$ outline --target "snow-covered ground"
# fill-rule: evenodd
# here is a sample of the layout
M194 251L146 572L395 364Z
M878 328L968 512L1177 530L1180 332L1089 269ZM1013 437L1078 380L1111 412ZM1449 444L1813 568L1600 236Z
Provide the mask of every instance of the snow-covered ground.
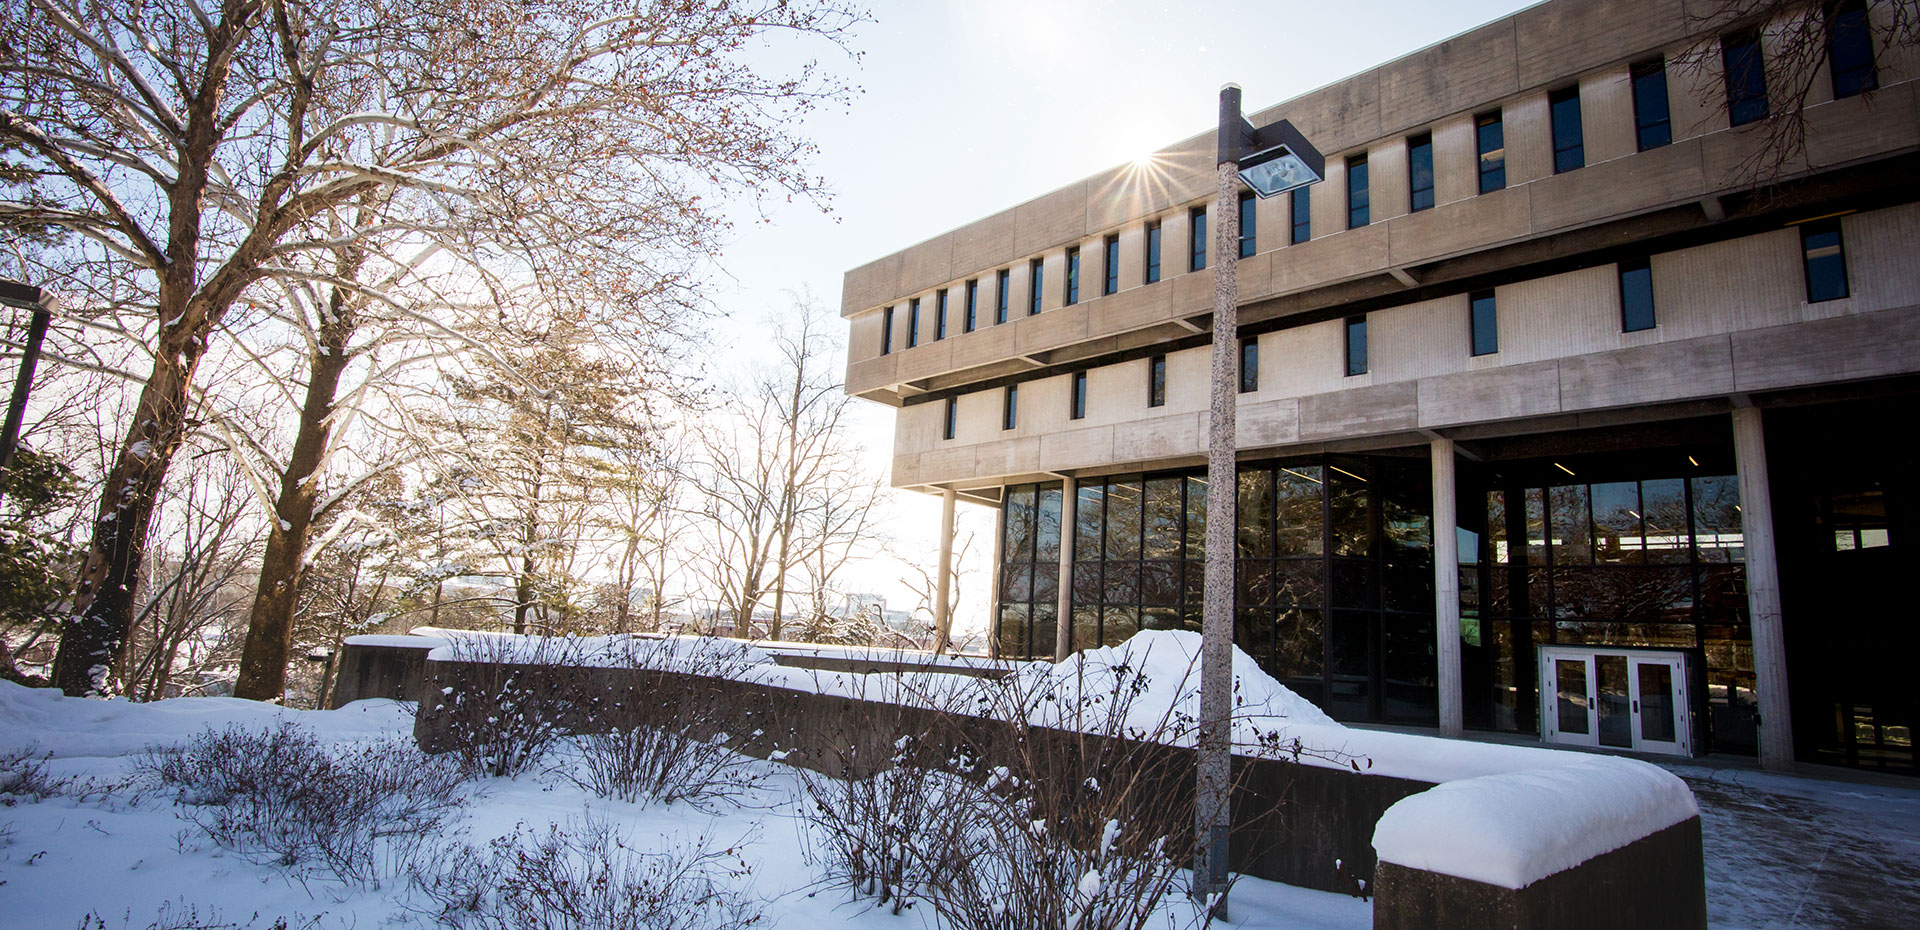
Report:
M263 930L283 916L293 928L433 927L402 880L389 880L379 889L350 888L318 876L301 877L216 848L167 798L153 793L142 801L123 791L97 798L57 797L0 807L0 928L70 930L91 912L112 928L145 928L188 911ZM707 813L686 805L631 804L594 797L555 771L469 783L470 802L450 826L476 845L525 825L536 833L587 816L605 817L639 849L664 848L706 837L714 847L735 849L747 868L729 880L760 902L768 926L910 930L938 925L924 905L897 916L820 881L797 800L803 791L792 770L771 762L762 765L763 785L752 794ZM265 728L288 718L334 744L410 738L412 719L408 706L390 701L360 701L335 711L292 711L236 699L194 698L140 704L69 699L0 682L0 753L28 745L51 754L49 774L113 781L127 777L138 754L149 745L183 742L205 728L240 724ZM1358 899L1248 879L1236 885L1231 927L1354 930L1370 926L1371 907Z

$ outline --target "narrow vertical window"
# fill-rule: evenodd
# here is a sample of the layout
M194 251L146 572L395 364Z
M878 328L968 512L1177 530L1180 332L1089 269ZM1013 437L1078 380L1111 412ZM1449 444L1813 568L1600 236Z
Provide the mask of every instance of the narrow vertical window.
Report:
M1366 154L1349 157L1347 161L1347 179L1349 207L1349 229L1362 228L1370 223L1370 197Z
M1551 132L1553 142L1555 174L1584 167L1584 151L1579 92L1577 85L1552 92L1549 96Z
M1107 235L1104 241L1103 274L1103 295L1116 294L1119 289L1120 240L1118 235Z
M1656 324L1654 296L1649 259L1642 257L1623 261L1618 264L1623 333L1652 329Z
M1499 111L1476 116L1476 128L1478 160L1479 192L1484 194L1506 188L1503 117Z
M1166 399L1166 356L1157 354L1150 359L1149 368L1148 407L1160 407L1165 405Z
M1417 212L1432 208L1435 204L1432 137L1430 133L1423 133L1408 139L1408 160L1410 203L1410 212Z
M1238 254L1241 259L1251 257L1257 253L1256 196L1251 192L1240 192L1238 199L1239 243Z
M1191 209L1189 213L1190 247L1189 272L1203 271L1207 266L1207 212L1205 207Z
M1310 241L1311 235L1310 187L1300 187L1293 190L1290 194L1291 221L1290 244L1300 244Z
M1157 282L1161 279L1161 257L1162 231L1160 222L1156 220L1148 223L1145 232L1145 282L1149 284Z
M1671 144L1672 138L1666 74L1662 58L1633 65L1630 71L1638 150L1645 151Z
M977 325L978 293L978 279L969 279L965 285L965 299L963 332L973 332Z
M911 298L909 304L909 309L906 340L906 344L909 349L918 345L920 298Z
M1081 269L1081 252L1078 246L1068 248L1066 255L1066 268L1063 301L1063 305L1071 306L1079 302L1080 273Z
M895 308L890 305L882 309L882 324L881 355L890 354L892 348Z
M1829 52L1828 57L1835 99L1845 98L1876 89L1878 84L1866 5L1862 0L1843 0L1837 3L1830 3L1825 7Z
M1498 352L1497 313L1494 290L1482 290L1469 293L1471 354L1475 356L1489 355Z
M943 435L943 440L954 440L956 432L957 410L957 398L950 397L945 400L944 408Z
M1837 217L1800 225L1808 302L1817 302L1848 297L1850 293L1848 284L1840 223Z
M936 302L934 341L944 340L947 334L948 304L948 290L943 288L937 291Z
M1240 340L1239 353L1238 392L1243 393L1251 393L1258 390L1259 380L1259 363L1257 338L1247 337Z
M1076 420L1085 418L1087 409L1087 372L1082 371L1073 373L1071 379L1070 402L1070 419Z
M1347 319L1345 323L1345 375L1354 376L1368 373L1367 319L1362 316Z
M1030 261L1029 266L1029 315L1036 315L1041 312L1043 300L1044 264L1042 259L1037 258Z
M1763 119L1769 114L1769 106L1761 45L1757 32L1748 32L1722 38L1722 46L1729 118L1730 126L1740 126Z
M1007 322L1009 309L1010 295L1010 269L1002 269L997 272L997 285L994 324L1003 324Z
M1018 384L1006 386L1003 395L1003 407L1002 430L1014 430L1017 424Z

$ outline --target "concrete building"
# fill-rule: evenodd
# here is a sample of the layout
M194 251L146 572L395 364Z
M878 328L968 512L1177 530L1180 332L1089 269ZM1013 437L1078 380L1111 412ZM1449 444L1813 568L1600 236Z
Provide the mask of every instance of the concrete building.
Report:
M1702 33L1679 0L1552 0L1253 115L1256 127L1286 117L1327 155L1326 179L1301 193L1240 203L1240 336L1237 642L1279 679L1343 719L1538 733L1542 739L1643 751L1757 753L1773 768L1801 760L1913 771L1914 667L1920 635L1899 579L1917 574L1914 413L1920 381L1920 48L1879 48L1889 3L1841 3L1826 12L1832 55L1810 79L1806 145L1761 187L1753 174L1772 112L1792 105L1775 22ZM1000 509L994 637L1001 655L1047 657L1156 628L1198 628L1206 447L1215 139L1210 132L1164 149L1151 164L1110 169L846 273L842 311L851 331L847 391L898 408L892 483Z

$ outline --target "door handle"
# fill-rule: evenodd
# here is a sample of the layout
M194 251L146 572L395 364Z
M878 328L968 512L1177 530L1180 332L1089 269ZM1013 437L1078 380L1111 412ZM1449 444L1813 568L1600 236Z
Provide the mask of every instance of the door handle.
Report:
M1632 706L1631 711L1636 714L1639 713L1638 700L1631 702Z

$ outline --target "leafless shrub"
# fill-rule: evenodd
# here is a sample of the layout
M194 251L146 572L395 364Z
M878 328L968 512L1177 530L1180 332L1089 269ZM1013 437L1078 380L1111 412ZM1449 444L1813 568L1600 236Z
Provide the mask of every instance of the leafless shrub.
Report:
M352 747L325 747L308 731L289 721L264 731L232 726L220 731L208 729L181 746L151 749L136 762L136 770L172 790L183 817L197 825L219 846L261 861L297 869L320 869L349 884L377 887L382 876L396 870L394 861L405 850L396 848L394 840L432 835L463 802L457 765L423 756L407 741L393 740Z
M66 796L84 802L112 792L120 786L118 782L71 776L49 775L47 763L52 759L51 753L37 753L33 746L0 751L0 807L11 807L22 801L37 802L58 796Z
M587 716L577 743L580 758L566 770L568 777L587 791L632 802L648 797L667 803L685 801L701 808L718 801L738 798L760 784L761 770L734 750L741 730L752 726L758 708L724 686L753 662L750 653L738 645L715 639L626 639L610 652L609 688L581 700Z
M222 919L218 911L210 907L203 913L197 905L169 901L162 904L155 919L144 925L145 930L291 930L311 930L319 925L319 918L279 917L264 925L260 923L263 918L256 912L243 922ZM78 922L76 930L108 930L108 922L96 912L90 912ZM122 918L121 928L134 927L130 913Z
M958 685L947 679L905 697L927 709L902 712L894 725L894 753L888 770L842 781L822 775L803 776L810 797L809 822L822 833L827 876L898 910L918 900L928 901L948 926L959 928L1139 928L1166 909L1177 876L1192 860L1191 762L1175 745L1187 738L1193 723L1170 706L1152 714L1136 703L1148 691L1142 670L1118 667L1072 682L1032 674ZM1204 909L1187 909L1192 924L1205 922ZM865 774L849 765L846 775Z
M442 667L459 680L443 684L440 698L430 710L436 720L437 748L451 752L467 775L509 777L527 772L541 762L581 716L581 699L598 691L594 672L577 664L580 657L572 639L561 638L467 635L456 638L450 647L452 662Z
M607 822L586 818L538 833L523 825L481 849L463 844L444 849L410 873L416 893L428 903L419 911L452 930L700 930L757 926L765 920L749 897L734 887L747 866L732 849L716 851L706 837L684 847L655 852L637 851Z

